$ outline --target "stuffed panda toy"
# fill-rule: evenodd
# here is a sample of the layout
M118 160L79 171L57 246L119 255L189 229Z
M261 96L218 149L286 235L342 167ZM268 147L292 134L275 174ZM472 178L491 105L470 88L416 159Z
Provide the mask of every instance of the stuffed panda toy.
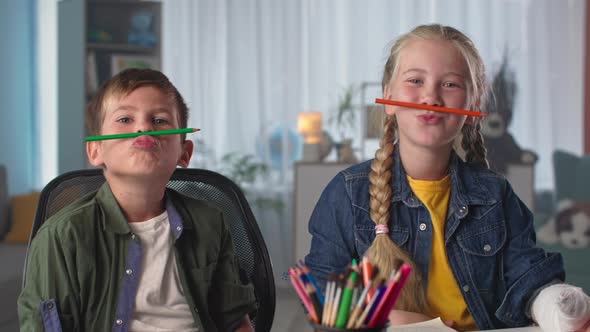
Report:
M483 119L481 128L487 152L487 158L490 164L490 168L506 176L508 165L513 164L521 165L526 164L533 165L537 160L537 155L531 151L521 149L512 135L508 132L508 128L512 119L516 90L517 90L513 72L508 69L507 57L505 54L504 59L498 72L495 76L492 83L492 93L483 106L488 116Z

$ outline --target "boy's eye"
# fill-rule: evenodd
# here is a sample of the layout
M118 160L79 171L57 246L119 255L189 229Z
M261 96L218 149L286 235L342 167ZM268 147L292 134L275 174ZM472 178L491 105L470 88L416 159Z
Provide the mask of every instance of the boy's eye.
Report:
M131 120L127 117L120 117L122 118L118 118L117 121L117 122L124 123L129 123L130 121Z
M161 119L157 118L153 120L153 123L157 125L163 125L168 123L168 121L164 119Z
M422 82L422 80L414 78L410 78L412 79L408 79L408 82L415 84L421 84Z

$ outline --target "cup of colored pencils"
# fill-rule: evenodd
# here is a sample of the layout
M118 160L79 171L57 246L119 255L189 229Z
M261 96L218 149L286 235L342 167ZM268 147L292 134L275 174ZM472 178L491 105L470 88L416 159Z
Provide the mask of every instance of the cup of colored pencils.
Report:
M354 332L385 331L389 321L389 314L410 272L411 268L400 260L394 261L394 268L388 278L378 278L379 272L377 267L372 265L365 256L359 265L354 258L351 265L344 273L333 273L329 275L324 295L319 288L309 270L300 259L297 266L289 269L290 280L308 314L308 320L315 331L339 331Z

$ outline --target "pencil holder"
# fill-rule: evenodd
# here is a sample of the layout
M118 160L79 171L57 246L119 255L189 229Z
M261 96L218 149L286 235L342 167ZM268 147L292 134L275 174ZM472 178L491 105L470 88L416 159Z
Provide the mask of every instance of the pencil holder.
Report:
M388 328L389 324L384 325L386 326L378 327L351 329L332 327L316 324L310 322L310 324L314 330L314 332L386 332L387 328Z

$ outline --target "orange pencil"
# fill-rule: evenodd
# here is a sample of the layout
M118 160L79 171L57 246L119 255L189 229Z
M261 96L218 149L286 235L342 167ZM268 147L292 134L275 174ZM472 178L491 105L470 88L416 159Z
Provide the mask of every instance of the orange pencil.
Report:
M376 98L375 102L377 103L404 107L422 109L440 112L452 113L457 114L466 115L470 116L483 117L487 116L487 114L479 112L472 111L460 109L451 108L434 106L404 102L382 99Z
M361 263L362 276L363 280L363 285L365 286L371 281L373 276L372 271L372 266L369 260L366 256L364 256ZM372 296L373 292L373 288L371 286L368 292L368 293L365 298L365 304L368 304Z

